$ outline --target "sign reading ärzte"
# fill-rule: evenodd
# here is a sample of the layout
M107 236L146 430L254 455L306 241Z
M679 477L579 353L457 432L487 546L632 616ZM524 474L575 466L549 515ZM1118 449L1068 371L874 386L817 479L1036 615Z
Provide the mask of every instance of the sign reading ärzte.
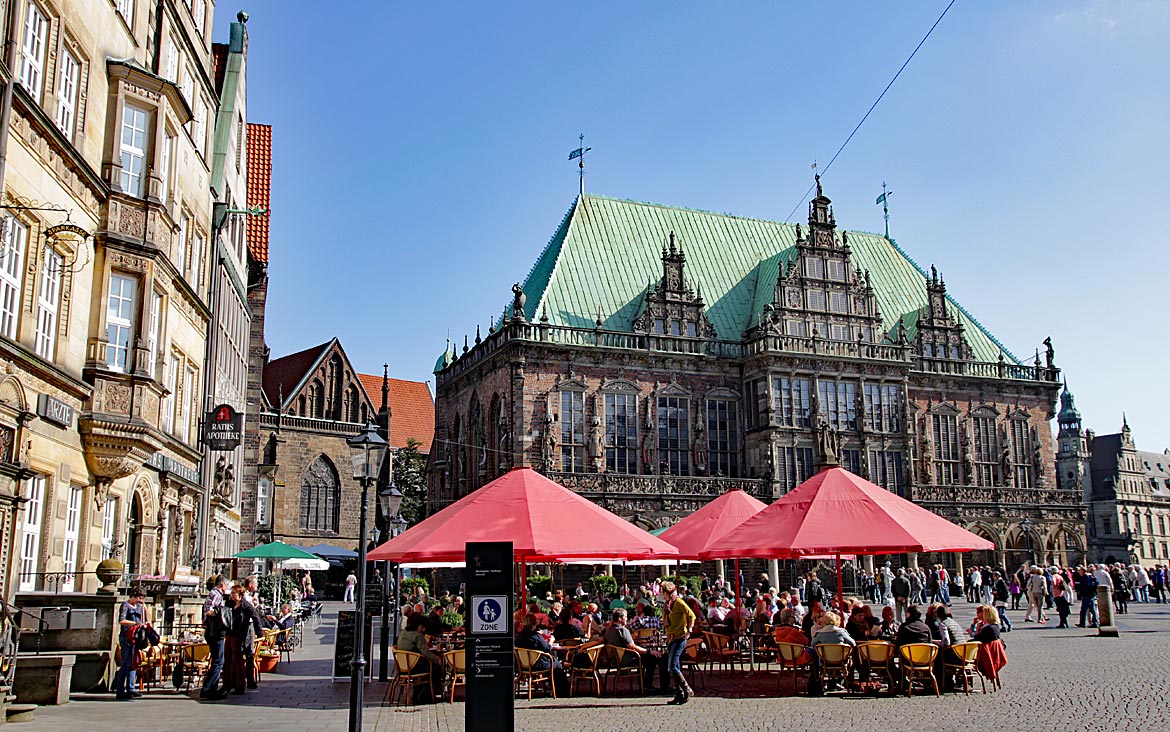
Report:
M243 415L237 412L232 406L222 403L206 415L203 440L210 450L217 451L228 451L233 450L241 444L243 429Z

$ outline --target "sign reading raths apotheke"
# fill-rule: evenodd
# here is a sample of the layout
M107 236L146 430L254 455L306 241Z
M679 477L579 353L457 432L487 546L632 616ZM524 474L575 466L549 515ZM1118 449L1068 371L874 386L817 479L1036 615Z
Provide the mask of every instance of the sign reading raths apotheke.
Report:
M73 427L74 410L71 406L47 394L38 394L37 409L37 414L46 421L65 428Z
M232 406L225 404L217 405L211 412L206 414L203 441L211 451L228 451L233 450L241 444L243 431L243 415L236 411Z

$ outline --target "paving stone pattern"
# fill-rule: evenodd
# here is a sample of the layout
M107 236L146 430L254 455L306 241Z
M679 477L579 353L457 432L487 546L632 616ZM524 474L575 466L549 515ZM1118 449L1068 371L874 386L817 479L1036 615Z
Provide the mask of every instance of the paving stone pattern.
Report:
M664 696L548 699L516 700L516 729L527 732L569 729L588 730L661 728L675 730L813 730L862 728L894 731L939 728L958 730L1068 730L1165 729L1167 712L1166 681L1170 660L1170 605L1130 605L1130 614L1120 617L1121 638L1104 640L1088 630L1019 623L1006 636L1009 663L1003 673L1003 690L995 693L952 694L908 698L826 696L822 698L778 697L776 673L755 673L751 678L714 679L685 707L668 707ZM230 700L204 704L171 692L156 692L133 702L116 702L96 697L38 711L35 721L21 728L29 732L93 732L134 728L153 732L176 726L185 730L205 730L240 725L252 732L319 732L346 728L349 685L329 681L333 632L329 615L318 628L307 628L305 646L280 672L266 676L260 690ZM364 726L373 732L464 730L464 704L388 707L386 685L374 683L367 687ZM963 625L970 621L974 606L956 604L956 616Z

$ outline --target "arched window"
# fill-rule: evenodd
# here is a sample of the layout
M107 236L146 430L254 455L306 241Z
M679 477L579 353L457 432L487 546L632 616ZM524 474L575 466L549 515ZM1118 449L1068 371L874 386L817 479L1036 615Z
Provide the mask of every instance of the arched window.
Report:
M339 482L337 472L327 458L322 455L315 459L310 465L302 479L301 496L300 527L305 530L338 532Z
M346 389L345 402L345 421L352 422L358 422L360 418L359 407L365 405L361 405L361 401L357 386L352 384Z
M318 379L310 386L310 405L309 403L310 416L319 419L324 418L324 386Z

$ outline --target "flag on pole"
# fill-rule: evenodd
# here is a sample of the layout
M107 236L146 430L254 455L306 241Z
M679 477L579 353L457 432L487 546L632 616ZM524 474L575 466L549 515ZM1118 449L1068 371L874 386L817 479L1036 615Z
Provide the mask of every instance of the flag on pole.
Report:
M570 152L568 159L571 160L577 158L582 157L584 153L589 151L593 148L589 147L584 147L582 148L578 148Z
M887 200L887 192L883 192L875 201L875 205L877 204L881 204Z

